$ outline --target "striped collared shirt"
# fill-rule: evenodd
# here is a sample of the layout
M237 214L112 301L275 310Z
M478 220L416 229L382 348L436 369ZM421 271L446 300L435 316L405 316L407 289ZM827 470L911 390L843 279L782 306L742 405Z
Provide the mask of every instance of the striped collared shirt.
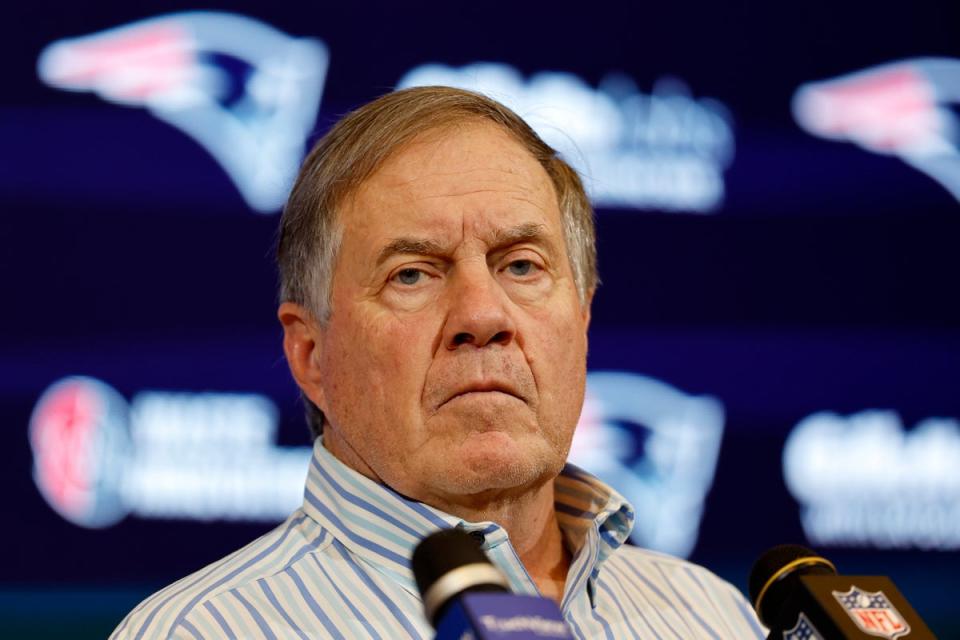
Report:
M501 527L491 522L470 523L406 498L346 467L316 440L301 507L280 526L240 550L152 595L131 612L115 631L111 639L197 638L330 638L431 639L435 634L426 619L409 562L414 547L423 537L441 528L459 527L483 539L483 549L508 578L514 593L539 593ZM766 637L739 591L702 567L674 558L623 544L633 524L633 510L622 497L594 477L569 464L555 481L555 506L565 542L573 555L561 608L574 638L746 639Z

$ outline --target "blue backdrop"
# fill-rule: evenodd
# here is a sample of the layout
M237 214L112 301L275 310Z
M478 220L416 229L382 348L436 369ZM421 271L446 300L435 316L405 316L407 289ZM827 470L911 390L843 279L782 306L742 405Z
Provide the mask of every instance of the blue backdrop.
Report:
M7 637L102 637L147 593L228 553L270 528L295 499L308 433L281 351L272 254L279 202L304 151L340 114L396 86L440 81L483 89L514 106L583 171L597 207L601 285L595 301L590 339L590 396L573 458L612 479L641 506L637 542L690 556L744 588L751 561L768 546L789 541L815 546L847 573L889 574L941 638L960 634L952 592L960 562L960 306L957 301L960 171L956 102L960 100L960 16L955 3L926 0L905 5L810 2L788 8L772 3L308 3L18 3L3 10L0 177L0 410L6 513L2 534L6 557L0 576L0 635ZM287 483L275 492L249 476L266 470Z

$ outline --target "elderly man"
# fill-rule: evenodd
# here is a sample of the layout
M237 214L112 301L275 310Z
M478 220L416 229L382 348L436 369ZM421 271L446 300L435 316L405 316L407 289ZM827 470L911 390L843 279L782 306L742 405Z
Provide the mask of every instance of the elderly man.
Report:
M554 598L576 638L758 638L765 637L739 592L701 567L623 544L634 521L632 509L613 489L565 462L583 401L590 304L597 281L592 213L578 176L519 117L489 98L460 90L432 87L393 92L346 116L320 141L305 162L282 219L279 247L284 351L304 398L315 439L303 506L278 528L243 549L150 597L125 619L113 637L405 638L432 638L408 563L413 549L424 536L441 528L458 527L472 534L517 591Z

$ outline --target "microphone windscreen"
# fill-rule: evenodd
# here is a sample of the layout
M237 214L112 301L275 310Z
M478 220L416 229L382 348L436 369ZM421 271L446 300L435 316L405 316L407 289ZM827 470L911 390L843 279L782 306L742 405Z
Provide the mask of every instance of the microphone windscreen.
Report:
M779 611L782 605L790 599L796 584L798 576L813 574L836 574L836 570L832 563L821 557L814 551L800 545L786 545L774 546L760 556L751 569L748 588L751 602L761 621L768 627L773 627Z
M462 566L478 563L491 564L489 560L476 541L468 534L458 529L453 528L439 531L428 536L419 543L412 556L412 569L421 594L428 592L437 580L451 571Z

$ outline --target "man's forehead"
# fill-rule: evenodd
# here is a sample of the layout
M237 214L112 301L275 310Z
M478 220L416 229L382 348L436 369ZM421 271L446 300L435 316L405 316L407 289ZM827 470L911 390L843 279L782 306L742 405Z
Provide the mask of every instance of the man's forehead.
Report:
M417 138L389 158L383 165L361 184L345 204L341 220L348 235L375 237L380 251L396 240L427 241L453 236L475 236L492 245L501 245L506 237L533 239L561 233L560 211L553 183L539 162L509 134L492 124L473 124L450 130L432 131Z
M436 197L469 193L473 190L513 188L518 196L532 198L553 193L553 186L546 172L534 156L512 135L494 123L470 122L430 130L418 135L394 152L360 185L358 190L373 195L383 192L402 197Z

